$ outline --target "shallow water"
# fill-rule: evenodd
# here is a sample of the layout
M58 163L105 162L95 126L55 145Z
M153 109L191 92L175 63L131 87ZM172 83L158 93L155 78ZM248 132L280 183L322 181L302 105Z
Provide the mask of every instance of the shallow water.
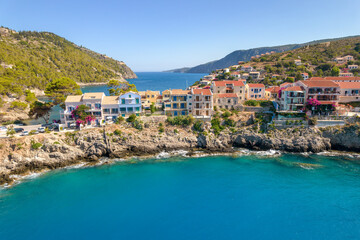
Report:
M240 156L211 156L196 158L173 157L131 161L86 168L67 169L54 171L26 181L13 187L0 191L0 239L359 239L360 232L360 159L349 156L304 155L278 154L273 152L270 156L246 153Z

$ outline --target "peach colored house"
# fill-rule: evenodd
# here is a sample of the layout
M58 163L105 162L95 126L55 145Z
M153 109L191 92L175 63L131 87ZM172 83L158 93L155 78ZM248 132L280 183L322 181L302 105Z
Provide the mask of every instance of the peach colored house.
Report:
M249 83L251 84L246 84L246 99L249 100L264 99L265 97L265 85L263 84L257 84Z
M188 96L188 100L187 104L188 108L188 114L192 115L196 118L209 118L212 116L213 110L213 94L210 89L191 89L190 95Z

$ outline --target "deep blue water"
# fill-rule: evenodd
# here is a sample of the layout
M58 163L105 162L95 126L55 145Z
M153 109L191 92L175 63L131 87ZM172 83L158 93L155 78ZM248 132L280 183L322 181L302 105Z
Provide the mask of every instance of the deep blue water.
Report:
M137 79L132 79L128 80L128 82L136 85L138 91L152 90L156 91L163 91L167 89L184 89L191 85L196 81L200 80L206 74L192 73L177 73L155 72L135 72L138 77ZM86 86L81 88L83 93L90 92L103 92L107 95L109 95L108 88L105 84L105 86ZM59 111L62 109L58 106L53 108L51 113L50 120L58 120L60 117ZM29 124L42 124L46 122L42 119L33 120L25 121Z
M0 239L189 239L355 239L360 239L360 159L340 157L285 155L268 157L250 155L252 156L230 157L176 158L157 160L134 161L130 163L120 162L115 164L79 169L58 170L27 181L12 188L0 191ZM296 164L297 162L319 164L318 168L306 169Z
M173 89L185 89L196 81L201 80L199 79L206 75L205 73L201 74L197 73L177 73L155 72L135 72L138 77L137 79L129 79L128 82L136 85L138 91L152 90L163 91L170 88ZM107 86L87 86L82 88L82 92L104 92L108 95L108 90Z

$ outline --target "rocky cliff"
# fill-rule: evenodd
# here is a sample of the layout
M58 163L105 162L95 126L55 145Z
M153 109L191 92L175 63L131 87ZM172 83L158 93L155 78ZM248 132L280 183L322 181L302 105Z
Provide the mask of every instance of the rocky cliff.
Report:
M97 162L101 157L118 158L126 158L136 156L150 156L164 151L181 150L188 150L190 155L194 150L202 150L208 153L216 153L233 152L235 147L245 148L257 150L265 150L272 149L290 152L319 152L334 149L360 152L360 143L359 124L338 128L328 128L324 129L312 128L291 128L284 130L276 130L265 133L258 133L250 128L244 128L237 131L224 130L219 135L215 136L211 129L209 124L205 125L204 132L196 132L190 127L182 127L166 125L163 133L159 133L159 122L150 120L141 131L135 129L128 123L110 126L103 128L89 129L76 132L58 133L52 133L8 139L1 139L0 144L0 184L9 183L14 180L13 175L24 174L63 167L81 162Z

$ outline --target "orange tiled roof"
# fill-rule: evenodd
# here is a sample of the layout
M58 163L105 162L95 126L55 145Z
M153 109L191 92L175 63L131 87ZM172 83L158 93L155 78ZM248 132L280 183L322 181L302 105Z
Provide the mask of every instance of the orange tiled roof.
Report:
M189 94L189 90L176 89L172 89L174 90L171 90L171 95L184 95Z
M303 88L299 86L292 86L294 87L289 87L284 89L283 91L303 91Z
M212 95L211 91L209 90L211 89L194 89L192 90L193 94L202 95Z
M223 93L221 94L217 94L216 97L219 98L237 98L237 95L234 93Z
M265 88L264 84L253 84L251 83L247 85L251 88Z
M310 80L307 80L303 81L299 81L301 82L305 85L309 87L339 87L339 85L332 81L324 81L314 80L308 81Z
M278 93L280 89L280 87L278 86L274 86L267 88L266 91L274 93Z
M341 87L339 88L348 89L352 89L350 88L356 89L360 89L360 82L337 82L337 84Z
M226 84L233 84L235 86L245 86L243 81L215 81L214 84L216 87L226 86Z
M308 81L313 80L322 81L327 80L338 81L349 80L353 80L360 81L360 77L313 77L307 80Z

